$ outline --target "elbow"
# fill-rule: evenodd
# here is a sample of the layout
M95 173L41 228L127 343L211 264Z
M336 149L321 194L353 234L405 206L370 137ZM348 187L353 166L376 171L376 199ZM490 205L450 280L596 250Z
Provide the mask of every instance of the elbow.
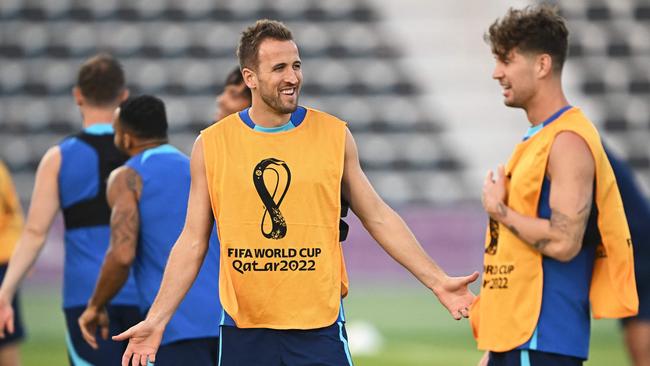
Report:
M580 250L580 246L572 243L558 242L548 246L545 254L550 257L556 260L564 263L569 262L575 258L578 254Z
M111 260L119 266L123 268L130 268L135 258L135 252L131 250L115 250L111 249L107 254L107 258L111 258Z

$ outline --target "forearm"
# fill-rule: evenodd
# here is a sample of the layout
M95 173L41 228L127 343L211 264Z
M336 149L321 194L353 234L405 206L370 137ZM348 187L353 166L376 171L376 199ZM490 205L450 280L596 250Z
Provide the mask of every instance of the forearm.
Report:
M112 251L110 249L106 255L104 262L101 268L99 277L93 293L87 305L96 309L102 309L120 290L128 280L130 268L130 264L124 263L115 258Z
M393 259L399 263L409 271L421 282L427 287L434 291L446 274L429 256L424 250L408 227L398 214L387 205L382 203L377 209L372 219L362 220L365 228L379 244Z
M562 261L567 261L573 258L577 253L580 248L582 235L573 235L567 228L552 224L552 220L523 215L508 207L503 204L503 208L498 209L499 214L494 218L509 229L514 234L527 244L544 255ZM558 215L558 212L553 212L553 215ZM581 232L584 233L584 225Z
M201 242L201 240L188 240L182 233L171 252L164 273L160 288L146 319L152 319L155 323L165 325L169 320L192 285L197 276L203 262L207 249L207 242Z
M18 242L10 260L8 268L0 289L0 296L4 296L8 299L12 299L19 285L25 276L32 267L44 245L46 238L46 233L35 231L27 227L23 232Z

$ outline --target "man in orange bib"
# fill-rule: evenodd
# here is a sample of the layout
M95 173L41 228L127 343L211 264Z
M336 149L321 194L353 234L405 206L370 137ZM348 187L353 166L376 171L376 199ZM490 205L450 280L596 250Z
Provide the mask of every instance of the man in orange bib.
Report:
M496 178L490 170L485 180L482 197L483 205L490 218L486 236L482 288L471 310L471 323L479 348L487 351L480 364L491 366L580 365L589 355L590 309L596 317L619 318L637 313L638 301L635 286L632 247L627 223L615 177L595 127L578 108L570 106L563 93L561 81L562 67L567 54L568 32L563 19L551 7L539 6L520 10L510 9L506 16L491 25L485 37L497 59L493 77L503 88L504 101L507 106L525 109L530 126L521 143L517 145L507 165L499 167Z
M347 347L341 298L347 294L347 279L340 242L341 197L345 199L370 233L391 257L403 265L431 290L456 319L466 316L474 297L467 287L479 274L453 278L447 276L424 251L403 221L375 192L360 167L356 145L344 122L329 114L297 105L302 81L302 64L291 31L277 21L261 20L243 32L237 49L243 78L252 93L252 106L238 113L229 115L203 131L194 146L191 159L192 182L185 227L172 251L160 289L146 320L115 338L119 340L131 339L122 364L142 364L154 360L164 327L195 277L205 254L211 227L216 219L221 246L219 285L222 305L220 365L348 365L352 363Z

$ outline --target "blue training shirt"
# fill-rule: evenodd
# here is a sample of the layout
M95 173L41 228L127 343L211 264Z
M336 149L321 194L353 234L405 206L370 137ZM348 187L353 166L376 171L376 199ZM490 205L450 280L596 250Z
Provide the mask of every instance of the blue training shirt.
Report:
M110 171L123 163L127 159L113 146L113 127L109 124L95 124L85 129L80 134L64 139L59 145L61 156L61 163L58 179L60 205L64 214L64 220L66 228L64 236L65 248L63 292L63 307L68 308L81 306L85 307L94 289L104 257L109 245L110 235L110 210L106 201L105 190L106 180ZM116 305L137 305L137 296L133 277L131 274L123 288L110 303Z
M568 262L561 262L549 257L543 256L542 262L543 272L543 288L541 309L536 328L531 338L517 349L540 351L588 359L590 332L590 312L589 293L595 258L595 250L600 241L596 220L597 213L594 205L586 230L582 247L578 255ZM545 177L542 187L538 208L538 217L547 219L551 218L550 198L551 182ZM541 124L530 128L523 140L532 137L544 127L554 121L571 107L567 106L563 108Z
M171 145L165 144L144 151L128 160L126 166L136 171L142 180L142 190L139 202L140 230L135 262L133 268L140 297L140 306L144 313L150 308L160 286L166 264L172 248L182 230L185 220L190 187L190 163L187 157ZM217 337L219 333L218 324L222 312L219 297L218 279L219 267L219 245L215 229L213 229L207 254L196 280L166 327L161 344L190 339L210 337Z

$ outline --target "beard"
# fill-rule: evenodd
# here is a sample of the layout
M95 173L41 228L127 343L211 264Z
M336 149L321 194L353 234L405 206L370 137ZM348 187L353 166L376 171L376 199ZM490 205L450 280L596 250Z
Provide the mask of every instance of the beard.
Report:
M263 101L272 109L280 114L286 114L293 113L297 109L298 103L298 99L297 95L298 89L296 86L296 98L295 103L283 103L280 96L269 93L262 92L260 95Z

